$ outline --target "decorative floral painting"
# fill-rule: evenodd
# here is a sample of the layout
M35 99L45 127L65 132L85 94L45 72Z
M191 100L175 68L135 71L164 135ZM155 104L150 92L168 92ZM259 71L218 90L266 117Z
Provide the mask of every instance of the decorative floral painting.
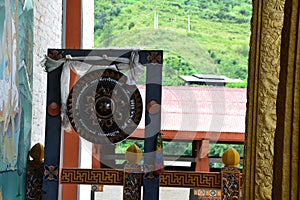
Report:
M23 174L26 168L27 154L30 146L32 105L32 90L33 42L33 0L0 0L0 92L0 172L4 171L17 170L19 175Z

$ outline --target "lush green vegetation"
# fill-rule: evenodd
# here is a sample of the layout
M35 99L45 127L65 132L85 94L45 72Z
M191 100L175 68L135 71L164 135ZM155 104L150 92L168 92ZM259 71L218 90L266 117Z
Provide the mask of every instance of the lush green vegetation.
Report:
M174 142L165 142L163 143L164 149L164 155L181 156L192 156L192 143L188 142L176 142L172 141ZM236 149L239 153L242 159L244 156L244 145L240 144L227 144L211 143L210 146L209 153L209 157L217 158L222 156L225 150L226 150L230 147L232 147ZM143 153L144 149L143 141L126 140L121 142L117 144L116 153L125 153L127 149L130 145L135 144L142 150ZM211 162L209 167L215 168L219 168L223 167L223 163L215 163ZM243 166L239 164L240 169Z
M189 142L165 142L164 140L163 144L164 150L164 154L167 155L173 155L178 156L183 155L188 156L192 156L192 144ZM131 140L127 141L123 141L119 143L118 144L118 148L116 148L116 153L125 153L127 149L130 145L135 144L143 151L144 151L144 146L143 141L134 140Z
M181 0L177 1L137 0L117 0L111 1L95 0L95 48L116 47L126 47L148 49L160 49L164 50L164 64L163 85L180 85L184 83L178 77L178 75L190 75L195 73L212 74L221 74L232 78L247 79L247 71L249 43L251 8L251 0ZM154 30L154 18L155 12L158 16L158 28ZM237 85L229 85L229 87L246 87L246 80L245 83ZM190 20L190 26L188 26L188 17Z
M223 153L229 148L231 147L237 150L241 157L242 159L244 156L244 145L240 144L222 144L216 143L218 144L210 144L209 155L209 157L222 157ZM223 167L223 164L221 163L210 163L210 167L215 168L219 168ZM240 168L242 168L242 165L240 164L237 166Z

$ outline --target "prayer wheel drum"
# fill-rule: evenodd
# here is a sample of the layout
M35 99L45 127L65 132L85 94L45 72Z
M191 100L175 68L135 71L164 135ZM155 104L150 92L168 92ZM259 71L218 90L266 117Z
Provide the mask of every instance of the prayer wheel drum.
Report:
M127 76L120 72L112 69L98 69L87 73L80 78L75 84L68 95L67 104L67 115L74 130L83 138L93 143L102 144L116 143L125 139L134 132L140 122L143 112L143 107L142 98L136 85L127 84L128 80Z

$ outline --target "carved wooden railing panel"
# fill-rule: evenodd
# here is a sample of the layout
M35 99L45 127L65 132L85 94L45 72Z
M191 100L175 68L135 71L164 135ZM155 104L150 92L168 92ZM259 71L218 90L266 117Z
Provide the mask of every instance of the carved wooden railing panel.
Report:
M73 169L63 168L61 171L61 184L79 184L102 185L123 185L123 179L124 173L122 170L108 169ZM160 177L160 186L169 187L174 187L197 188L210 188L221 189L221 173L199 172L174 171L165 171Z
M197 172L182 172L168 171L163 173L160 177L160 186L177 187L198 188L221 188L221 174L219 173L212 173L206 172L208 173L202 172L203 173Z
M64 184L68 183L69 184L84 184L99 185L97 184L106 185L123 185L123 179L124 173L122 170L104 169L92 169L94 170L88 169L62 169L61 174L61 183Z

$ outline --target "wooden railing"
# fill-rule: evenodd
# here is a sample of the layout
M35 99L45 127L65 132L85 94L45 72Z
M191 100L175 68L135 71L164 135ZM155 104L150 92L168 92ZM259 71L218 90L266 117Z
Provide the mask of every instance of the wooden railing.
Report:
M101 185L123 185L124 170L108 169L69 169L63 168L61 171L61 184L78 184ZM166 171L160 175L160 186L171 187L199 188L221 188L221 173L199 172L174 171L173 171Z
M85 184L97 186L110 185L119 185L123 186L123 199L141 199L141 189L146 174L149 180L156 178L159 178L159 185L163 187L190 188L193 193L192 195L199 200L206 199L221 200L239 200L241 195L240 193L242 185L242 175L237 167L240 161L240 157L238 153L235 149L231 148L225 151L222 157L222 161L225 166L221 171L216 173L208 172L180 171L165 171L160 174L155 174L155 171L146 171L145 167L139 164L141 157L141 151L135 148L134 154L126 155L127 164L125 164L124 169L83 169L63 168L60 172L60 184ZM27 181L31 180L30 176L36 179L41 178L40 174L33 168L40 166L40 165L33 165L31 170L29 172ZM58 169L45 169L43 174L54 177L58 177ZM33 155L37 154L37 156L33 156L36 162L40 164L41 157L41 153L30 153ZM40 187L28 189L32 190L41 190L41 186ZM42 145L35 146L37 150L42 149ZM92 194L93 192L93 188L100 188L98 187L92 187ZM136 194L132 194L134 190ZM133 182L136 184L129 184ZM37 194L40 192L34 192Z
M242 175L237 167L240 160L239 155L235 149L230 148L222 155L222 160L225 166L220 173L183 171L164 171L159 177L160 186L163 187L191 188L194 189L194 195L198 197L198 199L204 199L209 196L216 200L218 199L227 200L236 199L236 200L240 199L240 192L242 185ZM141 187L143 184L142 180L143 180L142 176L146 173L141 170L139 173L131 169L135 169L139 168L138 162L134 163L127 162L132 165L123 171L122 169L118 170L114 169L67 169L65 168L61 170L61 178L60 182L63 184L78 184L101 185L127 185L124 181L125 177L128 179L133 178L135 182L140 182L133 187ZM133 175L135 176L129 176L130 172L130 168Z

